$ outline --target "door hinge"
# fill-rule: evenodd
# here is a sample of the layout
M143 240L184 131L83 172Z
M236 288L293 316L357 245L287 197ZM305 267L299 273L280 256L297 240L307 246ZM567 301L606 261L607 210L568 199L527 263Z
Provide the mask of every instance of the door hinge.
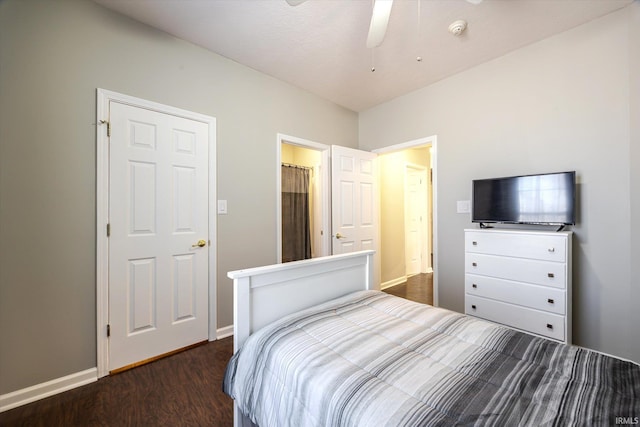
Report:
M110 337L110 324L107 324L106 330L107 332L107 337Z
M110 137L111 135L111 125L109 121L105 120L100 120L101 125L102 124L106 124L107 128L107 137Z
M110 237L110 231L111 233L110 227L110 223L107 223L106 226L106 233L107 237Z

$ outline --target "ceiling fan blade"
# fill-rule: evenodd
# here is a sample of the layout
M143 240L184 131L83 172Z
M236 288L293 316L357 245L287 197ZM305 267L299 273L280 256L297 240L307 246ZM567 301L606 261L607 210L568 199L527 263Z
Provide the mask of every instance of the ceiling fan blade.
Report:
M292 6L296 6L306 1L307 0L286 0L289 5Z
M468 2L472 4L477 5L481 3L483 1L481 0L465 0Z
M393 0L374 0L373 12L366 44L367 48L373 48L379 46L383 41L385 36L390 14Z

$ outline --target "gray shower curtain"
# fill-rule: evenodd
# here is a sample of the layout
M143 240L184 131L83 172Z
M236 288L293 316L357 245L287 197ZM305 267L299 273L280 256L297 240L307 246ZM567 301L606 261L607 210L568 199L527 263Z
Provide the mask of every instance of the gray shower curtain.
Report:
M282 191L282 261L287 262L311 258L310 218L309 193L310 171L306 168L283 164L281 185Z

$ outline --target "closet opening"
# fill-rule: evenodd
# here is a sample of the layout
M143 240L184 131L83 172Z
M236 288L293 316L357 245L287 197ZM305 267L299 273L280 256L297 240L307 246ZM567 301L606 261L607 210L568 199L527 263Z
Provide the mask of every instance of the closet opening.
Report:
M327 161L328 163L330 147L294 137L279 135L278 142L278 183L277 187L278 255L278 262L287 262L330 255L329 202L328 193L329 183Z
M316 237L312 230L314 223L313 207L318 201L314 201L314 192L316 186L314 180L314 168L290 163L283 162L281 166L281 184L282 258L282 262L288 262L313 258L313 252L317 253L317 248L313 248L311 236Z

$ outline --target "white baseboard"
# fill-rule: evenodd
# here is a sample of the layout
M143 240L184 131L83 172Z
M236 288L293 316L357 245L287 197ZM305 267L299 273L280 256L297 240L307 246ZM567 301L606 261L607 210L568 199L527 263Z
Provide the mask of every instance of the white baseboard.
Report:
M228 337L233 335L234 326L232 324L228 326L217 329L217 339L220 339Z
M389 281L381 283L381 290L383 290L397 285L403 283L407 280L407 276L405 275Z
M92 368L43 383L32 386L6 394L0 396L0 413L44 398L72 389L97 381L97 368Z
M72 374L43 383L5 394L0 395L0 412L2 412L66 391L94 382L98 380L97 372L97 368L93 368ZM217 329L217 339L225 338L233 335L233 324L225 327Z

